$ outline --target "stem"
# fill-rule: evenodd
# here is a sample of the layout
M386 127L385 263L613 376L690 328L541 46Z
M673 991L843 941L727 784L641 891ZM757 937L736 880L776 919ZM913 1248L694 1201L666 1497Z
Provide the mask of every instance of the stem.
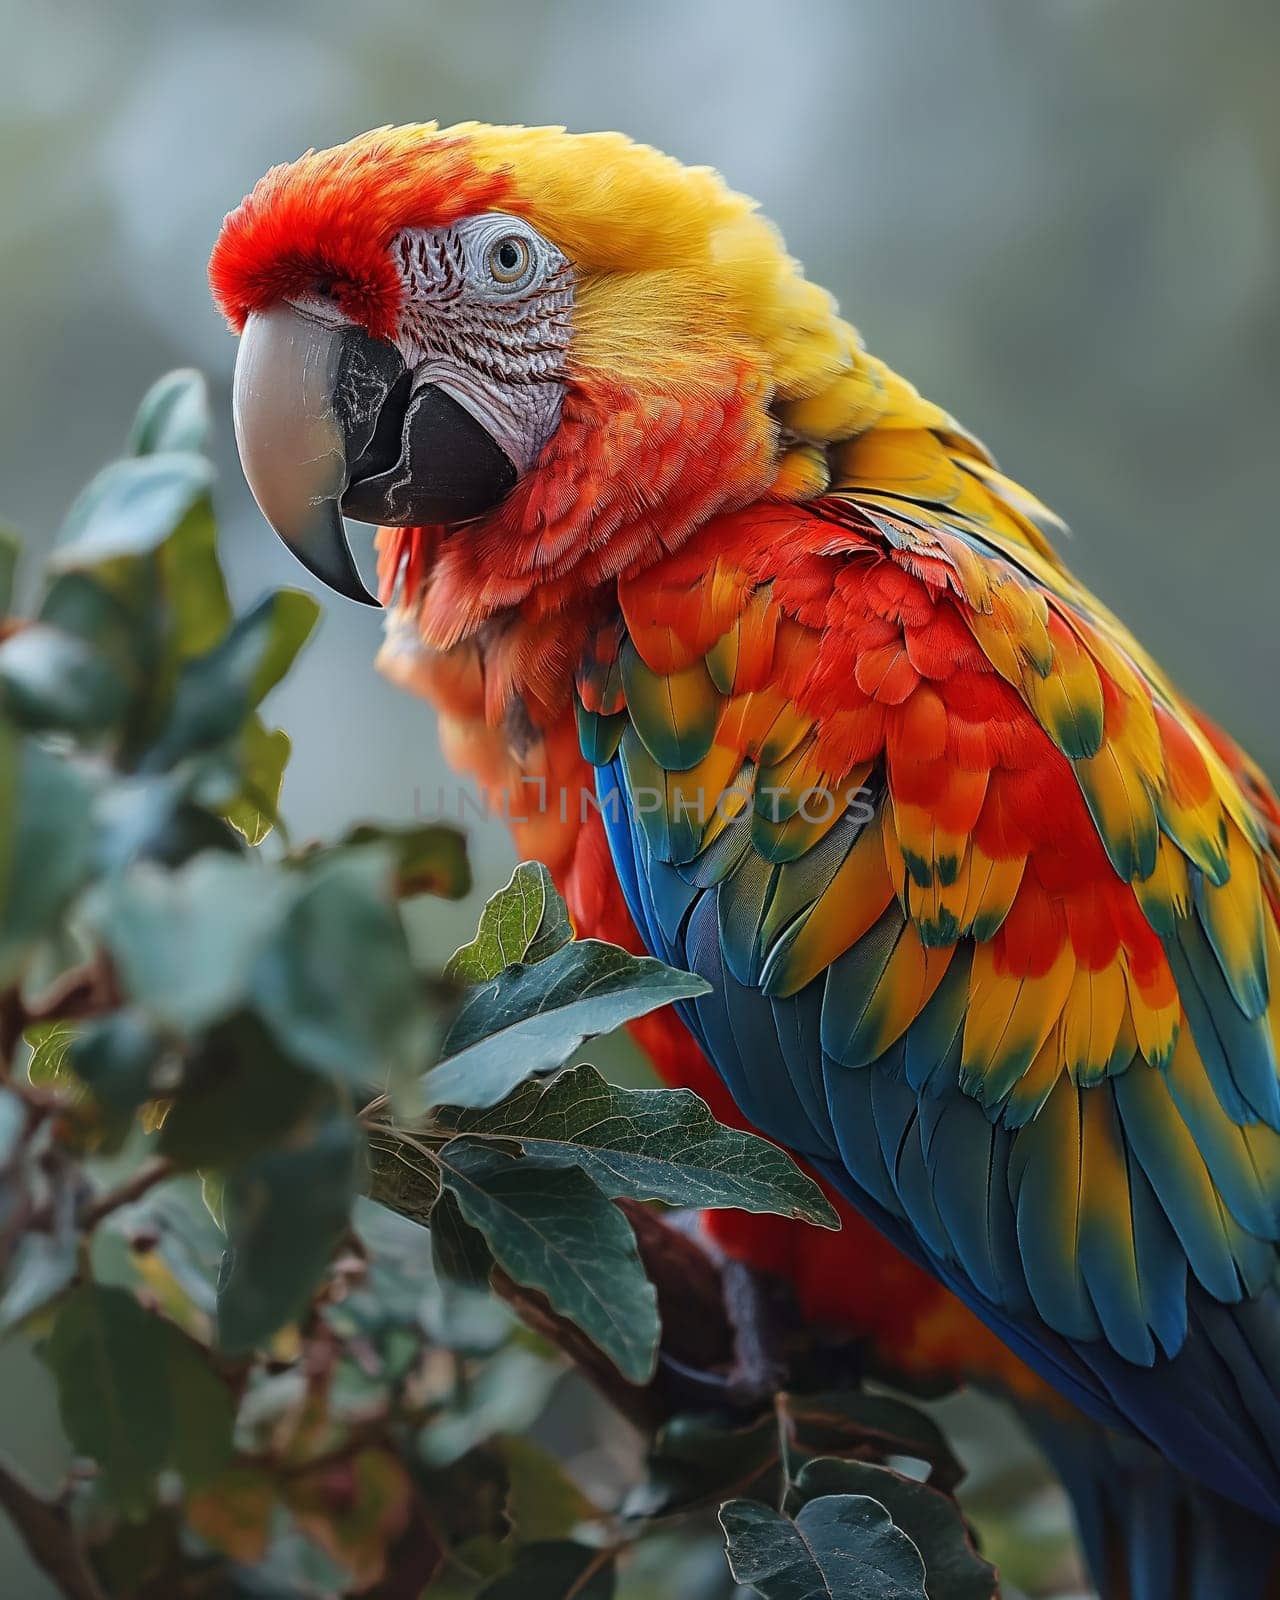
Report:
M784 1390L774 1395L773 1404L777 1433L781 1481L778 1509L782 1511L792 1484L792 1429L788 1406L788 1396Z
M70 1021L100 1014L115 1007L120 999L114 973L106 956L99 952L82 964L63 973L51 989L35 1003L23 1006L23 1028L39 1022L59 1020Z
M127 1179L102 1193L86 1207L82 1215L82 1226L89 1232L107 1215L138 1200L151 1189L171 1176L175 1170L175 1164L170 1158L156 1157L137 1168Z
M610 1562L616 1559L624 1546L617 1544L610 1544L601 1548L566 1592L564 1600L573 1600L584 1592L596 1575Z
M359 1120L368 1123L387 1109L389 1102L389 1096L385 1093L379 1093L363 1107L359 1113Z
M68 1512L62 1504L45 1500L28 1487L12 1469L0 1460L0 1505L9 1516L32 1559L68 1600L108 1600L91 1570L75 1537Z

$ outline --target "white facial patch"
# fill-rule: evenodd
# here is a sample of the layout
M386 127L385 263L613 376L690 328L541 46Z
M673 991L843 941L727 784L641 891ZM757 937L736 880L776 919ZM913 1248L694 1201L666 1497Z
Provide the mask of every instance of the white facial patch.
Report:
M522 219L496 211L466 218L448 228L403 230L392 241L392 254L405 280L406 293L396 344L413 375L414 389L432 383L448 393L480 422L520 473L532 465L558 426L565 385L565 361L571 335L573 280L569 260Z

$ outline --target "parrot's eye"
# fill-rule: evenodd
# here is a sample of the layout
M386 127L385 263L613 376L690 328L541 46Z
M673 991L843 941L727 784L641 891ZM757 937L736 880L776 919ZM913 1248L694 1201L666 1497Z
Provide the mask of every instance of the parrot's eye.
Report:
M519 235L509 234L496 239L488 248L486 259L487 268L494 281L505 288L510 288L522 282L529 272L533 260L528 242Z

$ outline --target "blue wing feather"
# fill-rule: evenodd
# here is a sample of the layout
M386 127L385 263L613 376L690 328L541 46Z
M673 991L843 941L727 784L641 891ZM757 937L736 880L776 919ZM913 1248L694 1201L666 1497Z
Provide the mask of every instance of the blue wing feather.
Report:
M598 776L610 847L633 918L653 953L705 976L714 991L680 1010L751 1124L804 1156L902 1250L941 1279L1030 1365L1104 1425L1135 1428L1159 1449L1261 1516L1280 1519L1280 1356L1259 1358L1263 1346L1280 1353L1280 1300L1270 1285L1276 1251L1220 1208L1206 1207L1169 1139L1175 1126L1190 1140L1162 1073L1125 1071L1109 1081L1117 1105L1113 1131L1130 1174L1132 1250L1138 1265L1139 1293L1121 1259L1063 1242L1056 1274L1035 1264L1063 1230L1046 1185L1067 1180L1048 1102L1025 1127L1013 1130L990 1119L942 1067L958 1056L964 958L887 1058L853 1068L818 1048L821 1038L860 1055L859 1002L895 936L895 916L885 916L879 941L787 998L760 993L770 940L761 933L786 866L747 866L744 848L727 828L712 847L720 856L675 865L668 836L629 817L625 736L620 753ZM724 887L741 873L761 898L753 910L741 887ZM777 916L772 949L794 923ZM1063 1110L1081 1092L1064 1077ZM1170 1393L1195 1395L1195 1405L1169 1404ZM614 816L606 798L619 789L624 794ZM1160 1353L1137 1331L1152 1330Z

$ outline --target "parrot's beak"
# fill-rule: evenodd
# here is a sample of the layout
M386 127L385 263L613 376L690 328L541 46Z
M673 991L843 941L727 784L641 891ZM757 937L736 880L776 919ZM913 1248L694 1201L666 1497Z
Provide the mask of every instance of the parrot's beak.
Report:
M515 485L516 471L508 457L464 407L434 384L417 385L397 350L352 326L328 324L286 304L250 315L243 330L235 370L233 409L235 434L245 476L264 516L296 557L323 583L355 601L378 604L362 582L346 540L342 516L392 526L439 525L472 519L494 505Z

